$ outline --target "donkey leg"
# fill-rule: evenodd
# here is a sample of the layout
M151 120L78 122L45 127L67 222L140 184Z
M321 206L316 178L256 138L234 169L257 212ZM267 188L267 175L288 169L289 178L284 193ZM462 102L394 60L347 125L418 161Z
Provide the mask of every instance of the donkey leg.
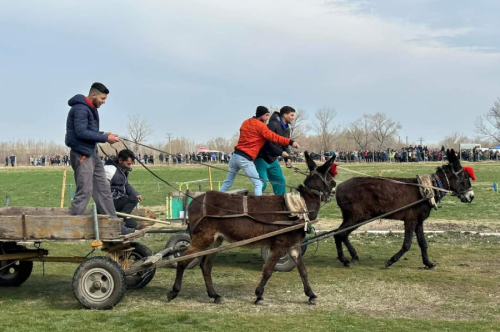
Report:
M203 257L200 266L201 267L207 291L208 296L214 299L214 303L219 304L223 304L224 302L222 298L216 291L213 285L212 276L211 276L213 264L217 253L214 253ZM211 248L215 248L220 246L222 242L222 239L218 238Z
M268 259L263 268L263 273L261 281L259 285L255 290L255 294L257 298L254 303L258 305L264 305L263 292L264 294L264 288L267 282L273 274L274 268L277 263L284 252L271 247L270 250L270 254Z
M385 267L389 267L399 260L411 247L413 235L415 227L413 224L407 224L405 221L405 232L403 245L399 252L398 252L385 263Z
M177 267L176 274L176 278L172 289L167 295L167 301L169 302L176 298L181 289L183 276L185 270L189 264L194 258L178 262ZM184 256L202 251L191 244L188 248L180 257Z
M349 234L348 232L343 240L343 242L344 244L348 250L352 259L351 262L355 264L357 264L358 261L359 263L359 257L355 249L351 243L350 243L349 239L350 231Z
M334 236L337 252L339 261L344 264L345 267L350 267L350 262L344 255L342 246L344 233L342 233Z
M302 258L300 254L300 248L294 247L289 251L290 255L296 264L303 283L305 295L309 297L309 305L317 305L317 297L314 293L308 281L308 273Z
M432 262L429 260L427 250L427 244L424 233L423 226L423 222L421 221L417 224L416 231L416 235L419 246L420 246L423 262L426 267L430 269L435 269L436 265Z

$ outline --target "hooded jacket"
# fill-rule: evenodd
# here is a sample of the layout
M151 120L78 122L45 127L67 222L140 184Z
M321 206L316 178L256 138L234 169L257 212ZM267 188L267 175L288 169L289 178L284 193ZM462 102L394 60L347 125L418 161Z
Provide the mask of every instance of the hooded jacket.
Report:
M240 129L240 134L238 142L235 148L235 152L234 153L242 156L249 160L255 160L260 150L268 140L283 145L291 145L295 142L289 138L282 137L269 130L265 123L254 117L244 121Z
M289 153L289 149L288 146L279 145L271 142L268 140L260 151L258 157L263 159L266 163L270 164L276 160L284 151ZM290 137L290 127L286 124L282 123L281 118L279 112L274 112L271 117L268 124L268 128L272 131L278 135L288 138Z
M107 142L108 136L99 131L99 118L98 111L84 95L78 94L69 100L68 104L71 108L68 114L66 128L65 144L73 150L88 157L95 153L97 143L103 143Z
M124 196L131 196L136 197L141 194L131 186L128 181L128 177L130 170L125 169L113 160L108 160L104 166L106 177L110 183L111 190L113 198L117 199Z

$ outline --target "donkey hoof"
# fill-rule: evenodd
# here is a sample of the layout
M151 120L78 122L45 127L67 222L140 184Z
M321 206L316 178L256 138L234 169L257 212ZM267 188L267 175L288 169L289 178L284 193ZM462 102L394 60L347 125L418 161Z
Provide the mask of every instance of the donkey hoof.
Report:
M318 301L316 297L312 298L310 298L309 301L309 305L317 305L318 303Z
M218 297L214 299L214 303L217 304L225 304L225 302L222 297Z
M343 263L345 267L349 268L353 267L351 266L351 262L347 260L348 261L344 261Z
M170 302L177 297L177 293L171 291L171 293L170 291L167 295L167 302Z
M385 267L388 268L393 264L393 263L390 259L385 262Z
M352 264L356 266L358 265L359 261L359 257L355 257L357 258L353 258L351 261Z
M430 263L427 267L428 270L436 270L437 268L436 264L432 263Z
M262 299L258 299L255 301L255 305L262 306L267 306L267 303Z

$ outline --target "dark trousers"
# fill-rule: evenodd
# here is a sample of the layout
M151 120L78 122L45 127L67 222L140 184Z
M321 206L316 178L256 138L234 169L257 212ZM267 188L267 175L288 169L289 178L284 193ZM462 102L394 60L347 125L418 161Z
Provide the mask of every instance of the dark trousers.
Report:
M136 206L139 201L137 197L131 196L123 196L121 197L113 200L116 211L128 214L132 214L131 213ZM125 226L129 228L137 228L138 224L136 220L132 218L124 218Z

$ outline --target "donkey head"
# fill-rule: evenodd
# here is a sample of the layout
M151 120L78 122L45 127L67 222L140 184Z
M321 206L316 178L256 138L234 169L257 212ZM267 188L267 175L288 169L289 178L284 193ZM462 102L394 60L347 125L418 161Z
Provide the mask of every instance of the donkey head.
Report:
M307 191L317 194L321 199L322 201L329 202L335 191L336 182L335 181L330 170L335 160L336 156L334 155L329 159L322 165L318 167L312 159L307 151L304 154L307 165L310 173L304 181L303 185Z
M454 150L454 149L448 150L447 149L446 153L448 160L448 164L444 166L438 168L438 172L440 171L444 173L445 182L448 187L453 193L452 195L459 197L462 203L471 203L474 198L474 193L472 189L471 180L471 175L466 171L462 167L459 159Z

